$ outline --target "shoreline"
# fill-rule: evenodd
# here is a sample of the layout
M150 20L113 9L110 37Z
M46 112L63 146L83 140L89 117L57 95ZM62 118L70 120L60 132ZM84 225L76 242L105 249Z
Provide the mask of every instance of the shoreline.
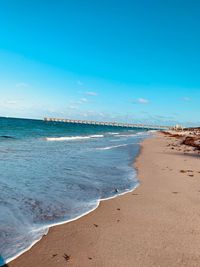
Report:
M63 221L55 224L51 224L47 226L47 233L42 236L41 237L41 238L34 242L26 249L15 256L9 259L4 263L6 264L1 267L3 267L5 266L30 250L34 246L39 242L46 236L47 236L51 228L60 226L61 225L65 225L65 224L73 222L78 220L85 216L86 216L95 211L99 207L101 202L105 201L109 201L110 200L124 195L132 192L140 185L139 182L131 189L128 189L125 191L119 194L114 195L110 197L101 199L98 201L96 206L92 209L85 213L74 218L70 220ZM45 226L44 228L46 228Z
M60 226L61 225L65 225L65 224L73 222L78 220L85 216L86 216L95 211L99 207L100 203L104 201L108 201L115 198L119 197L132 192L140 185L139 182L131 189L128 189L125 191L119 194L114 195L110 197L101 199L97 202L97 205L92 209L87 212L76 217L70 220L63 221L55 224L51 224L47 226L47 233L42 236L41 237L41 238L37 240L26 249L15 256L9 259L4 263L6 264L1 266L3 267L17 259L17 258L21 256L30 250L34 246L39 242L46 236L47 236L51 228ZM44 229L46 228L45 226Z
M178 144L178 149L172 149L168 144L176 142L171 138L158 133L155 138L146 139L141 145L140 152L135 161L134 166L138 174L140 185L137 189L133 191L106 201L101 201L99 207L89 214L82 217L78 220L58 226L55 226L50 229L48 235L44 237L30 250L8 264L9 267L33 267L57 266L62 267L66 266L66 261L68 266L114 266L199 266L200 261L200 257L198 252L200 247L200 238L198 235L198 230L200 233L200 221L198 217L198 209L200 198L200 194L198 190L198 178L200 178L200 167L198 170L199 156L191 150L187 155L183 154L184 147L181 152ZM180 171L187 166L187 169L195 173L190 176Z
M95 207L88 211L72 219L59 222L60 223L51 224L36 230L42 230L42 229L46 230L46 234L45 234L35 241L28 247L14 256L5 261L4 265L1 266L4 267L13 262L21 256L23 255L34 247L39 242L46 236L48 235L51 228L58 227L61 225L64 225L78 220L85 216L86 216L95 211L100 206L101 202L108 201L132 192L139 186L140 186L140 183L138 179L137 178L137 170L135 166L136 161L139 156L141 152L142 142L137 145L139 145L139 149L138 153L133 162L133 164L131 164L133 168L136 172L136 176L132 178L135 179L136 177L137 182L133 187L129 189L125 189L125 191L116 194L106 198L99 199L96 204ZM146 138L150 138L152 137L148 137Z

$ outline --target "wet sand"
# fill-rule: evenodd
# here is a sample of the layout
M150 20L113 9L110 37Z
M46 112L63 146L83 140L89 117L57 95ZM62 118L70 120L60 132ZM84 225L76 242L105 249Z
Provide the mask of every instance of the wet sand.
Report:
M100 267L129 267L185 266L200 266L200 157L194 149L180 144L180 140L158 133L155 137L145 140L142 145L142 149L136 163L141 184L135 191L113 199L101 202L99 207L93 212L76 221L51 228L48 235L46 236L30 250L12 262L7 265L11 267L62 267L66 266L83 267L95 266Z

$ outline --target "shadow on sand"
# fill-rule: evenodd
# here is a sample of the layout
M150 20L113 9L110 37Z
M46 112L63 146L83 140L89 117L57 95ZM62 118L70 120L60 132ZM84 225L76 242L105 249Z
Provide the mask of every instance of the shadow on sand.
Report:
M9 267L9 265L5 263L4 259L0 254L0 266L5 267Z

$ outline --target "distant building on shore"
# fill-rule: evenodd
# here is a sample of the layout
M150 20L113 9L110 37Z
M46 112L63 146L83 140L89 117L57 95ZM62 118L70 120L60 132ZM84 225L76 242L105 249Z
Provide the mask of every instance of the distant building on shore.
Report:
M172 130L179 131L183 130L183 127L182 126L177 124L177 126L176 124L173 128L172 126Z

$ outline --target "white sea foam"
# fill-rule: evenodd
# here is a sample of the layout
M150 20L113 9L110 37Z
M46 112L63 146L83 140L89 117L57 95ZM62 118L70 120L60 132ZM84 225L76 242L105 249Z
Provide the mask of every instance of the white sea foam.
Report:
M158 132L158 130L148 130L148 133L154 133Z
M90 135L91 138L100 138L104 137L104 135Z
M103 135L91 135L87 136L74 136L58 137L47 137L46 140L49 141L66 141L81 140L95 138L101 138L105 136Z
M116 136L119 137L128 137L126 138L130 137L134 137L138 135L136 134L120 134Z
M111 146L99 148L96 148L96 150L109 150L115 148L127 146L129 144L121 144L119 145Z
M129 189L125 189L124 191L114 195L110 197L104 198L98 199L100 200L93 201L94 205L93 208L92 208L86 212L77 216L72 219L66 220L60 221L62 222L52 224L48 224L42 227L35 229L35 230L36 231L40 230L44 230L44 235L47 235L49 231L49 229L55 226L56 226L68 223L74 221L75 221L87 215L95 210L99 207L100 202L115 198L119 196L121 196L134 191L140 184L138 180L137 182L133 187ZM42 239L43 235L41 235L41 237L34 241L33 242L32 244L25 249L21 251L17 254L16 255L5 260L4 264L7 264L17 258L24 253L29 250L37 243ZM33 231L34 231L34 229L32 230Z
M147 134L151 132L152 131L146 131L144 132L139 132L131 134L121 134L116 136L119 137L127 137L127 138L131 137L135 137Z
M113 135L119 135L119 133L117 132L108 132L108 134Z

